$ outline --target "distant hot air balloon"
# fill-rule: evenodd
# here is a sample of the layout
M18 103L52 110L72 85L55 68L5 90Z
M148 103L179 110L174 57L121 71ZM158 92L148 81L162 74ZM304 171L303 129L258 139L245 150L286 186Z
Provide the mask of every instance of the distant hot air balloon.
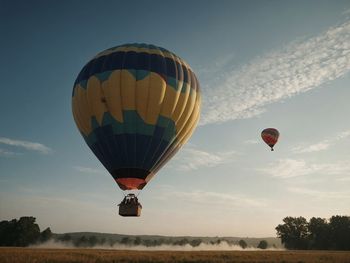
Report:
M279 131L277 129L273 128L266 128L261 132L261 136L265 143L271 147L271 151L274 151L273 146L277 143L279 136Z
M186 142L192 134L199 120L201 100L199 84L195 74L186 62L171 52L163 48L152 45L142 44L126 44L108 49L98 54L83 67L74 84L72 99L72 109L75 122L86 143L108 171L122 190L142 190L157 172ZM119 210L120 215L140 216L140 205L137 212L123 211L121 202ZM132 194L122 201L131 203L136 200Z

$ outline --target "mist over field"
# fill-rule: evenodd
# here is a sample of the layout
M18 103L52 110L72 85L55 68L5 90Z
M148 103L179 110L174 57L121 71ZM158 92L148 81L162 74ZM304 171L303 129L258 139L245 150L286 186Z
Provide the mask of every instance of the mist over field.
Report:
M129 250L162 251L205 251L203 250L212 251L259 251L263 250L255 247L249 247L249 246L244 249L240 246L231 244L223 240L220 244L215 244L203 243L203 242L199 245L194 247L189 244L183 245L162 245L149 247L142 245L129 245L115 244L111 246L109 245L97 245L90 247L85 247L91 249L98 249L121 250ZM74 249L78 248L71 242L66 242L56 241L52 239L44 243L35 245L31 245L30 248L36 248L59 249ZM281 251L286 249L280 248L275 248L271 247L264 250Z

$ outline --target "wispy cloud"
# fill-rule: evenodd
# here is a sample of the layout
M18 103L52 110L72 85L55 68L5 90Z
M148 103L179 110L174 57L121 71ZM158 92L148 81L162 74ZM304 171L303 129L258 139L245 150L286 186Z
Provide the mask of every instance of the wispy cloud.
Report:
M204 191L198 190L190 192L176 191L169 191L165 192L163 197L168 195L172 198L176 197L177 199L186 200L186 202L191 202L199 204L210 205L222 205L226 207L238 206L241 207L264 207L267 205L265 201L258 199L253 198L243 195L227 193L223 193Z
M274 177L281 178L289 178L308 175L314 173L318 173L330 175L341 175L345 173L350 173L350 162L324 163L308 163L304 160L290 159L281 159L277 161L271 163L265 168L261 168L257 170L259 171L268 174Z
M350 131L346 131L339 133L334 136L330 138L325 139L319 142L309 145L305 145L305 144L294 147L292 150L295 153L307 153L316 152L328 149L330 147L339 141L346 138L350 136Z
M346 9L340 14L347 16L349 16L350 14L350 9Z
M264 106L288 98L317 87L327 82L340 77L349 71L350 67L350 21L329 29L323 33L307 40L295 42L288 45L280 50L266 54L261 57L255 59L248 64L243 66L239 69L228 72L219 80L211 84L214 88L204 90L203 103L203 110L200 125L224 122L236 119L240 119L249 118L261 114L264 110Z
M293 148L292 151L296 153L305 153L316 152L328 149L331 145L329 141L328 140L324 140L324 141L316 143L311 145L303 146L298 146Z
M9 151L2 149L0 149L0 156L7 157L9 157L19 155L19 153Z
M180 155L176 159L178 163L176 166L178 170L182 171L186 171L195 170L205 167L215 167L221 164L232 162L234 158L238 153L234 151L221 152L217 152L213 153L202 150L196 149L192 147L188 147L183 150Z
M74 168L75 170L80 172L83 173L98 174L102 173L102 171L98 169L87 167L78 166L74 166Z
M40 143L27 141L17 140L7 138L3 137L0 137L0 144L3 144L18 147L23 148L27 150L35 151L39 152L43 154L48 154L52 152L52 149Z
M288 190L289 192L306 195L309 196L321 199L342 199L340 200L349 199L350 197L350 192L336 191L323 191L312 189L300 187L289 187Z
M259 142L260 141L253 139L249 139L251 140L247 140L242 143L249 144L258 144Z
M234 60L235 56L235 54L233 53L231 54L225 54L225 56L217 58L217 59L210 64L205 65L204 67L202 66L198 66L196 70L196 72L205 76L211 75L210 76L210 78L211 80L214 74L214 78L217 79L221 76L222 68L226 68L230 66L230 63Z
M268 174L274 177L283 178L288 178L300 176L309 174L313 172L312 168L311 168L307 165L305 161L301 160L289 159L281 159L277 161L269 164L268 167L259 169L257 170Z
M350 176L346 176L348 177L342 177L334 179L337 181L344 182L350 182Z

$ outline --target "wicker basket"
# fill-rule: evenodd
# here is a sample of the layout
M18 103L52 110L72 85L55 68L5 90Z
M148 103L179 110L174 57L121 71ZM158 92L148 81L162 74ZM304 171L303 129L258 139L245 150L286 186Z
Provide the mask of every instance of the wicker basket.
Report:
M141 214L142 206L139 204L120 204L119 207L119 214L120 216L129 217L139 217Z

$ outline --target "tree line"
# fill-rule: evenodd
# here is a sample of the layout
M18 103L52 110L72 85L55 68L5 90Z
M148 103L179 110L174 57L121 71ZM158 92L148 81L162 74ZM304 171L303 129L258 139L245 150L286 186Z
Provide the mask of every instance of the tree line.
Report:
M35 222L36 218L30 216L26 217L21 217L18 221L17 219L13 219L9 221L0 221L0 246L16 246L23 247L28 246L32 244L45 242L50 239L51 239L52 235L51 229L47 228L41 232L39 226Z
M277 235L281 239L282 243L288 249L307 250L305 249L316 250L350 250L350 216L343 216L337 215L331 217L329 220L318 217L313 217L308 221L303 217L285 217L283 220L284 224L280 224L276 227Z
M0 246L16 246L23 247L43 243L51 239L56 242L61 242L76 247L115 246L113 245L138 246L154 247L163 245L178 246L182 246L189 245L196 248L202 244L209 245L219 245L225 242L230 245L237 245L244 249L248 247L248 245L246 241L242 239L238 241L224 238L214 238L211 240L203 240L200 238L174 238L170 237L148 238L142 238L138 236L124 236L119 239L111 238L107 238L103 235L81 234L83 235L69 234L56 234L52 233L50 228L47 228L41 232L39 226L35 222L37 218L29 216L31 217L21 217L19 220L15 219L0 222ZM268 248L269 244L266 240L262 240L258 243L257 248L264 249Z
M29 216L18 219L14 219L0 222L0 246L18 246L22 247L45 242L51 239L55 241L66 242L78 247L111 246L118 244L129 246L133 246L142 245L147 247L151 247L163 245L177 245L181 246L188 245L196 247L202 244L213 245L219 245L222 241L230 245L238 245L244 249L249 245L243 240L235 241L230 239L220 238L204 241L199 238L184 238L178 239L170 238L155 238L151 239L125 236L118 240L114 239L107 239L102 236L97 237L93 235L83 235L78 237L67 234L61 235L52 233L49 227L41 231L34 217ZM282 224L280 224L276 227L277 235L281 240L286 249L321 250L350 250L350 216L331 216L329 220L317 217L313 217L308 221L303 217L285 217ZM266 240L261 240L257 247L265 250L269 245Z
M104 246L108 246L112 247L116 245L132 246L136 246L155 247L164 245L175 246L184 246L189 245L193 247L197 247L202 244L209 245L219 245L225 242L230 245L237 245L244 249L248 247L247 242L243 240L235 241L223 238L219 238L215 240L208 241L204 241L199 238L190 239L185 237L180 239L174 240L174 238L160 238L152 239L142 238L138 236L134 237L124 237L119 240L111 239L107 239L103 237L97 237L93 235L83 235L78 238L74 238L69 234L64 234L63 236L56 238L56 241L65 242L69 242L76 247L85 247ZM268 248L270 246L266 240L262 240L258 243L257 248L264 249Z

